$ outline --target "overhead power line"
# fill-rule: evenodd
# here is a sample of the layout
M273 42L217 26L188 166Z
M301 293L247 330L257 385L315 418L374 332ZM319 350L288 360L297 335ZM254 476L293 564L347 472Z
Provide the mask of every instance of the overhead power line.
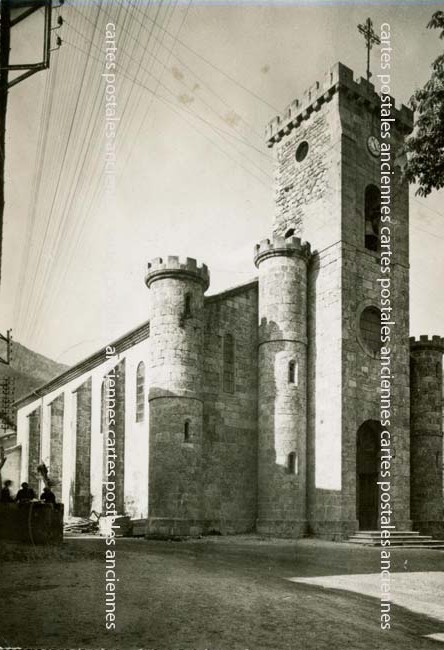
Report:
M180 39L176 41L187 50L205 62L205 63L224 76L240 88L266 105L274 111L279 113L281 111L275 107L262 97L237 80L237 79L215 64L203 55L192 48L186 43ZM126 0L130 6L137 8L130 0ZM163 30L170 36L175 37L167 30Z
M174 57L182 67L189 71L193 78L199 82L198 86L208 90L212 95L230 111L228 115L224 116L218 112L212 103L206 101L199 93L194 93L194 88L189 88L180 73L176 75L176 81L180 83L185 87L187 91L192 93L192 97L206 106L209 110L217 115L220 120L226 123L229 115L237 116L239 116L239 120L245 124L252 132L261 143L263 140L262 134L259 134L250 123L240 116L238 111L231 106L220 94L215 92L204 80L173 51L173 48L169 48L164 44L162 39L153 34L153 37L169 55ZM167 63L163 60L151 51L150 56L164 67ZM140 59L133 59L140 69L147 72L154 77L152 70L148 71L142 66L140 66ZM261 149L259 149L250 143L250 146L263 156L267 158L267 154ZM88 18L81 12L73 7L78 14L88 21ZM168 92L172 92L162 81L161 86L167 88ZM137 44L143 47L141 42L136 39ZM130 38L134 39L134 35L130 35ZM247 142L248 138L241 138ZM143 22L139 21L140 25L143 26ZM165 29L160 28L166 34ZM122 52L127 56L127 52ZM120 47L118 51L122 51ZM104 11L109 15L109 12Z

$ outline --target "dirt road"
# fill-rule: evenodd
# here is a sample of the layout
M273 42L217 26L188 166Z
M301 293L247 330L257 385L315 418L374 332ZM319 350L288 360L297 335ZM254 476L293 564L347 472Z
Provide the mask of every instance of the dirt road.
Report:
M175 542L157 542L140 539L121 539L117 547L117 630L109 633L105 628L105 544L103 540L68 540L61 551L51 552L39 551L39 558L2 560L1 573L2 595L0 641L1 647L42 648L86 648L164 650L360 650L417 650L439 648L440 643L424 638L428 634L444 632L444 624L398 606L392 608L392 628L390 632L380 632L379 599L352 592L293 582L287 578L333 576L378 572L379 550L318 541L266 541L250 537L234 537ZM418 573L444 571L444 552L415 550L394 551L393 571Z

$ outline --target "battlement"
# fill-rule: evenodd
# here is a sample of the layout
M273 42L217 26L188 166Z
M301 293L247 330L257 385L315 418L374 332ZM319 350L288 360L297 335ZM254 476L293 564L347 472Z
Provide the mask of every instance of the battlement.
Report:
M148 271L145 277L145 282L148 289L154 281L167 278L177 278L186 279L199 282L203 285L204 291L208 288L210 281L210 277L208 269L205 263L198 267L196 259L190 258L183 260L176 256L169 256L166 258L155 258L147 264Z
M412 337L411 336L409 340L410 344L410 350L413 351L423 349L427 349L434 350L438 352L444 352L444 338L436 335L430 337L427 335L422 335L418 338Z
M264 259L275 256L298 256L306 260L310 257L311 251L309 242L301 242L301 239L296 237L286 238L276 235L271 239L265 239L255 246L254 257L254 262L257 268Z
M295 99L288 105L283 113L272 119L266 127L265 134L267 146L271 148L293 129L298 127L301 122L309 117L314 111L318 111L324 103L331 100L334 94L341 91L352 97L360 104L365 104L379 113L380 100L379 95L375 90L374 85L362 77L355 79L353 71L342 63L338 62L325 74L323 82L317 82L305 91L301 100ZM391 97L392 113L397 125L402 127L407 132L411 132L413 125L413 112L403 104L395 108L395 100Z

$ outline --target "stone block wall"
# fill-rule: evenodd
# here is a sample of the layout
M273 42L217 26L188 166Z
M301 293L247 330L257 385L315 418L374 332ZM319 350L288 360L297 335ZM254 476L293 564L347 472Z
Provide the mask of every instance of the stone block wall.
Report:
M197 400L167 399L159 398L156 404L150 403L150 458L149 481L149 533L167 535L200 534L203 530L202 515L203 505L202 458L202 402ZM188 422L188 439L184 439L184 422Z
M442 358L444 349L444 340L438 336L430 339L426 336L421 336L419 340L411 339L411 456L411 514L415 530L419 530L423 533L439 536L444 532L443 520L444 516L442 493L443 485L443 398Z
M258 298L257 281L248 285L205 299L205 327L203 383L202 486L202 498L204 529L208 531L215 530L224 533L248 532L254 529L257 515L257 336ZM228 334L234 338L234 390L229 393L224 385L224 337Z
M50 403L50 452L49 473L50 477L54 484L52 488L58 502L62 501L62 481L63 459L63 439L64 417L64 408L65 394L62 393Z
M308 204L322 205L325 200L325 190L328 180L328 158L322 155L331 144L332 138L328 128L327 115L323 112L315 114L289 136L282 141L276 148L277 163L276 176L276 230L284 231L286 224L296 229L298 234L304 226L306 209ZM308 142L309 152L305 161L297 162L296 157L296 152L301 142Z
M342 507L341 502L342 480L342 420L343 416L342 399L343 378L342 373L342 251L339 243L313 256L308 270L308 358L307 381L308 396L307 415L307 503L309 532L316 535L337 538L342 536Z
M328 104L324 105L322 111L312 113L274 147L275 165L276 209L273 228L275 234L285 236L290 229L294 229L294 234L311 243L312 250L321 250L340 238L341 223L331 216L340 211L340 198L337 173L340 162L340 134L338 114L338 97L333 97ZM302 161L298 162L295 157L298 147L306 141L308 145L308 153Z
M73 503L73 510L72 515L80 517L88 517L90 513L91 497L90 477L91 467L91 377L85 382L76 391L77 396L76 419L75 464L74 490Z
M377 279L380 275L378 257L350 246L344 246L343 287L343 439L342 444L343 464L342 468L343 492L342 504L344 517L352 523L356 518L356 463L356 435L360 426L369 421L380 422L380 380L381 364L380 355L369 349L363 340L359 318L366 307L380 307L380 294ZM399 529L411 528L410 513L410 486L409 463L410 448L409 425L409 409L410 403L409 390L408 319L409 315L408 294L408 270L403 265L393 266L391 274L392 319L395 324L391 326L390 357L390 424L388 428L390 435L390 446L393 456L391 463L390 492L394 521Z

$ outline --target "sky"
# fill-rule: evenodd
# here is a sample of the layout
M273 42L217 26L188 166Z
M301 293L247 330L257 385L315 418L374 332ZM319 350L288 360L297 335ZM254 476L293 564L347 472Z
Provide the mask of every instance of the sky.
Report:
M152 2L137 0L83 2L70 0L52 13L65 21L57 32L64 44L51 53L51 67L11 88L7 113L6 198L0 302L0 332L12 327L14 338L34 350L70 365L148 319L145 276L147 262L155 256L177 255L193 257L209 266L212 281L207 296L256 277L252 247L271 233L274 210L272 156L264 141L265 124L325 73L339 59L359 76L365 75L366 51L356 26L371 15L376 31L384 21L392 26L392 94L399 103L407 103L413 91L429 79L431 63L443 48L436 31L425 28L436 6L430 4L246 2ZM411 226L411 334L444 334L444 304L442 296L444 225L443 191L421 199L412 186L410 204ZM116 23L117 49L116 95L118 116L116 193L109 200L103 198L105 100L104 95L105 25ZM38 13L14 28L11 62L37 61L41 49L42 16ZM371 51L374 70L378 64L378 49Z

